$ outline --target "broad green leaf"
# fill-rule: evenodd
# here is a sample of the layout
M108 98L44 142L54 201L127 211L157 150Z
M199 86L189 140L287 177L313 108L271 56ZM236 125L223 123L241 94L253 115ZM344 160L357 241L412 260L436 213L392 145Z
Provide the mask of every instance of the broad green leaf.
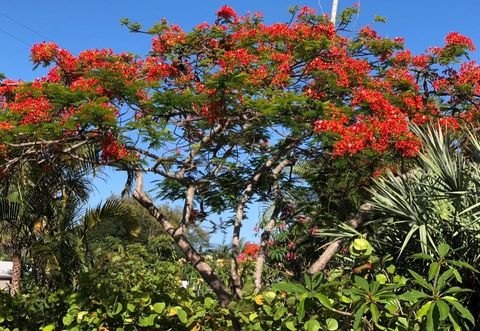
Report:
M415 302L419 300L420 299L422 299L430 297L429 295L423 292L416 290L411 290L400 295L399 299L406 301Z
M298 284L283 282L279 282L281 283L274 284L271 289L274 291L282 291L291 293L295 293L299 294L303 293L307 291L302 285Z
M147 316L140 316L139 319L139 326L146 327L153 326L155 323L155 318L158 316L155 314L151 314Z
M366 239L362 238L358 238L353 241L353 248L358 251L363 251L368 249L370 245L368 241Z
M42 331L51 331L55 330L55 326L54 324L50 324L42 328Z
M332 318L327 318L325 322L326 322L326 327L328 331L334 331L338 329L339 325L337 320Z
M332 308L332 305L329 299L329 298L324 295L320 293L316 293L314 296L321 304L327 308Z
M69 326L75 319L75 316L74 316L70 314L66 314L63 318L62 321L65 326Z
M111 311L108 312L108 315L111 317L115 316L121 313L122 309L123 309L123 305L119 302L118 302L116 303L115 303L111 310Z
M354 277L355 284L363 290L367 292L368 292L370 288L369 284L367 280L361 277L357 276Z
M178 317L181 323L186 324L188 321L187 317L187 313L183 310L181 309L180 308L177 312Z
M451 278L453 275L453 269L448 269L450 270L447 270L443 273L442 273L438 279L437 286L438 291L442 291L445 286Z
M425 315L426 315L430 308L433 302L434 301L428 301L417 311L417 315L416 316L418 321L421 321Z
M440 321L442 321L446 320L450 312L449 306L448 305L445 301L441 300L436 301L436 305L439 311L440 315Z
M285 323L285 327L286 326L288 330L294 331L297 330L293 321L288 321Z
M164 310L166 306L167 305L163 302L157 302L159 303L155 303L152 307L154 311L158 314L161 314Z
M388 280L386 276L383 274L377 274L376 277L376 281L380 284L386 284L387 280Z
M448 244L444 243L443 243L439 245L437 249L438 249L438 253L440 258L442 259L446 257L450 250L450 246Z
M440 320L440 314L437 307L436 302L431 304L431 306L427 313L426 330L429 331L438 331L438 327Z
M275 312L273 319L276 321L283 317L283 316L287 311L288 310L284 307L278 307L276 311Z
M473 316L468 309L464 308L462 304L457 301L449 301L449 302L460 314L462 318L466 319L472 323L474 326L475 324L475 320Z
M311 319L305 323L304 328L307 331L318 331L320 328L321 327L319 322L315 319Z

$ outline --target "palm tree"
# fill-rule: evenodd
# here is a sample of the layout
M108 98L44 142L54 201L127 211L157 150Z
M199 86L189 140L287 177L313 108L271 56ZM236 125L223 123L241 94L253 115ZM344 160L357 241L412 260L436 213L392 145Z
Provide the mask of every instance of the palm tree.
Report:
M430 127L424 130L414 127L414 131L422 141L423 149L419 156L416 167L405 173L394 173L390 171L374 181L375 185L371 190L374 209L378 213L376 218L365 225L371 227L370 239L381 253L390 252L398 256L413 253L431 254L442 243L446 243L453 247L458 260L470 263L478 269L480 265L480 194L480 167L478 163L480 152L480 141L476 135L470 132L460 137L450 138L446 128ZM473 305L480 297L480 278L474 273L464 275L464 285L476 292L469 301Z
M471 133L466 140L450 140L445 129L429 127L426 131L413 128L423 143L423 151L419 156L417 166L404 174L394 174L390 171L375 180L375 184L371 191L374 208L381 216L369 224L375 228L375 234L385 242L390 242L393 246L400 247L397 253L401 254L406 249L413 251L420 250L424 253L428 253L444 241L456 248L459 254L470 263L478 264L480 257L480 198L478 194L480 187L480 166L472 157L480 152L480 141Z
M68 215L75 214L78 203L86 202L91 185L86 176L86 169L79 167L72 167L59 164L52 164L46 168L28 163L24 163L16 168L15 176L11 176L2 181L0 188L3 193L4 199L0 201L0 230L4 239L8 239L7 245L12 254L13 267L12 278L12 294L18 293L20 289L20 279L22 267L22 257L33 248L39 248L39 243L44 242L47 236L58 238L64 236L69 231ZM40 260L41 255L32 260Z

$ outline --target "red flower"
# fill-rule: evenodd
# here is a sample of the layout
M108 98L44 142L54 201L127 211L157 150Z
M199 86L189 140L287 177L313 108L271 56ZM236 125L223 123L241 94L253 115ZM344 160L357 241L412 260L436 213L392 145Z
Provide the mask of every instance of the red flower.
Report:
M2 130L7 131L13 129L11 128L15 128L13 127L15 126L10 123L6 121L0 121L0 130Z
M225 5L219 9L216 14L219 18L228 19L237 17L237 13L229 6Z
M244 246L243 250L242 251L242 255L243 253L246 257L255 258L257 257L259 250L260 252L260 247L258 244L247 242Z
M35 44L31 49L31 58L34 63L41 63L48 64L52 62L55 58L60 48L59 49L58 45L52 42L41 42L43 43Z
M129 152L126 150L125 146L120 144L115 138L112 133L107 133L102 142L102 157L103 161L114 160L118 160L123 158L129 156Z
M460 46L470 50L470 51L474 51L475 50L475 46L470 38L467 37L458 33L459 32L452 32L447 35L445 39L446 45L446 47L453 46Z

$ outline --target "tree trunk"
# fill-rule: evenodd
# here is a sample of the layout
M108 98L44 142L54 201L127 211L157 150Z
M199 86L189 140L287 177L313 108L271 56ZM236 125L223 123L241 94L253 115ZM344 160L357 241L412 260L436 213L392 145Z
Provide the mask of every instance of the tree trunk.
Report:
M13 250L12 257L13 267L12 271L12 275L11 294L14 295L20 293L21 270L22 265L21 262L21 250L16 248Z
M329 244L320 257L308 268L307 273L311 275L324 270L329 261L333 258L339 249L343 240L339 239ZM371 212L374 207L370 204L365 202L360 208L355 217L348 221L348 225L353 228L356 228L362 224L366 219Z
M188 260L216 294L222 306L225 307L231 302L231 295L228 289L223 282L213 270L210 266L189 242L184 233L184 228L181 226L177 228L171 224L154 204L151 198L143 191L143 174L139 173L137 176L137 181L133 196L141 205L149 211L150 215L156 219L162 227L173 239L182 252L183 252Z

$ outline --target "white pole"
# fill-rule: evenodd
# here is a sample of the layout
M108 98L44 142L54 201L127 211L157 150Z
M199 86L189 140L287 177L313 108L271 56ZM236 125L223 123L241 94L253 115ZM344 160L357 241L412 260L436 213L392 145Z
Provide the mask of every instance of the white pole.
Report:
M331 15L331 22L335 25L337 13L338 7L338 0L333 0Z

